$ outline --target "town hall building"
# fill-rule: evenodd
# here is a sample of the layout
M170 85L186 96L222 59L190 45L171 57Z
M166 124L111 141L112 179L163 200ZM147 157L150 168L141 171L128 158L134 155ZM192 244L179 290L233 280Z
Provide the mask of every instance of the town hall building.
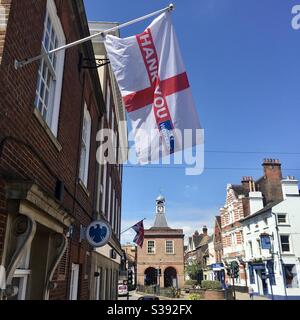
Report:
M184 286L184 235L182 229L173 229L169 227L165 216L166 210L164 197L160 195L156 200L156 215L154 225L149 229L145 229L143 248L138 247L137 252L137 285L146 286L156 285L162 288L166 288L170 287L181 288Z

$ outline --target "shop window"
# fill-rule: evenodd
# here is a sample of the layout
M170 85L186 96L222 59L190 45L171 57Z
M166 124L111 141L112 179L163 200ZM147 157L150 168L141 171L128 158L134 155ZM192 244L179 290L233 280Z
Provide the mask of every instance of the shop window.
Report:
M289 288L299 288L299 284L297 272L296 267L296 265L284 265L284 271L286 287Z

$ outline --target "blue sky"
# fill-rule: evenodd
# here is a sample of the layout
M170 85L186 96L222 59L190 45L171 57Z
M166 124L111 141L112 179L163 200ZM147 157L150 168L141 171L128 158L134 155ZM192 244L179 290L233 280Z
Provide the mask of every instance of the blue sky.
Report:
M161 189L167 200L167 217L170 227L182 227L187 235L206 224L211 227L213 218L224 203L227 183L239 183L242 176L260 177L262 173L261 165L263 158L277 158L281 160L284 175L293 175L300 178L300 170L286 170L300 168L300 154L280 154L286 152L300 152L299 132L300 102L300 31L292 30L291 23L293 5L300 4L300 0L262 0L258 1L238 0L180 0L172 2L176 5L173 19L201 123L205 130L205 168L256 168L257 170L237 170L207 169L201 176L186 176L183 169L163 168L124 168L122 223L122 230L145 217L145 226L150 227L154 217L155 199ZM124 22L167 6L170 2L154 0L106 1L84 0L89 20ZM120 30L122 38L142 32L150 24L151 19ZM262 153L241 153L233 154L208 152L213 150L246 152L253 151ZM130 241L135 233L130 231L124 234L123 241Z

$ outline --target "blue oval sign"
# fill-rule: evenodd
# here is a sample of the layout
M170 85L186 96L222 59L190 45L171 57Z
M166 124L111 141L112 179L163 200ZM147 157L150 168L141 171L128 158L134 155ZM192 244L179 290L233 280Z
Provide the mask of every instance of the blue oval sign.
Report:
M107 244L110 239L112 231L111 232L111 227L106 221L98 220L100 221L95 221L93 222L87 227L86 232L86 238L87 240L92 246L97 247L101 247Z

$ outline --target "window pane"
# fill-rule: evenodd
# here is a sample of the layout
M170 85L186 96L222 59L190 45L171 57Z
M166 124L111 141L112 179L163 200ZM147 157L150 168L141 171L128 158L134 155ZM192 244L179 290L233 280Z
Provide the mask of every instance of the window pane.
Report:
M86 153L86 149L84 145L82 145L81 153L80 166L80 179L84 182L85 167Z
M287 235L283 235L279 238L281 238L281 243L289 243L289 236Z
M285 252L289 252L290 251L290 247L289 244L282 244L282 251Z
M174 252L173 249L173 241L171 240L167 240L166 243L166 253L168 253L172 254Z
M281 223L286 223L286 215L278 215L278 222Z
M148 241L148 253L155 253L155 248L154 241Z
M53 107L54 99L56 88L56 81L53 80L56 79L56 74L57 58L54 54L52 57L46 57L41 60L39 71L39 78L37 84L35 105L39 110L45 120L48 124L50 126L52 122ZM48 51L59 45L58 36L57 31L53 23L52 18L55 19L50 14L50 12L47 12L44 25L44 30L43 41L42 45L46 51Z

